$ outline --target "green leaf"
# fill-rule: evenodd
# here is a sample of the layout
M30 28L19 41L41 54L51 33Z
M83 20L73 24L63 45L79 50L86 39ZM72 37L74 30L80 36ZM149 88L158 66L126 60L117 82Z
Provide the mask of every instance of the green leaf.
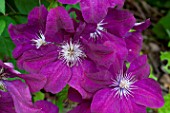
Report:
M158 109L158 113L169 113L170 111L170 94L166 94L168 95L164 96L165 103L163 107Z
M1 36L8 37L9 37L8 29L8 25L11 23L16 24L15 20L8 16L0 16L0 20L4 20L6 24L5 28L2 34L1 35Z
M36 92L38 93L35 93L33 97L33 101L35 102L39 100L44 100L45 96L44 93L40 92Z
M35 6L39 6L39 0L14 0L16 6L20 13L24 14L28 14Z
M5 28L6 24L7 23L3 20L0 20L0 37L3 32Z
M57 101L53 102L53 103L57 105L59 109L59 113L63 113L63 110L64 106L63 101L67 99L68 92L68 88L70 87L66 86L61 92L56 95L57 97Z
M0 36L0 46L1 44L0 51L0 59L8 58L9 59L13 59L12 55L12 51L14 48L15 47L11 39L9 38L11 37L4 37Z
M52 1L49 6L48 9L49 10L52 8L54 8L60 5L59 4L57 1Z
M168 44L168 47L170 47L170 41Z
M163 68L166 72L170 74L170 68L169 70L170 64L170 52L161 52L161 56L160 57L161 61L165 61L166 59L167 63L164 67L163 65Z
M4 14L5 16L5 0L0 0L0 5L1 3L0 8L0 12Z
M75 8L80 10L80 5L78 4L74 4L76 5L66 5L66 10L68 10L72 8Z
M155 76L153 72L153 69L150 65L151 72L149 76L149 78L151 78L157 81L158 78L156 77Z
M158 37L158 38L165 39L170 39L170 28L169 24L170 16L170 10L169 13L167 15L160 19L160 21L154 26L153 31Z

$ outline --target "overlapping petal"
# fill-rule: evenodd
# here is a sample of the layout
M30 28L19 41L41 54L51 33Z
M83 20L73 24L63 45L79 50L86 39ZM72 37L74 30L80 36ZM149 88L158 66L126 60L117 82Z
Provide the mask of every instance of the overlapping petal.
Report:
M60 92L66 85L70 79L71 77L71 72L68 66L66 65L61 61L57 61L53 63L51 63L48 65L42 68L41 72L40 70L40 74L41 74L47 77L47 82L44 88L47 91L55 94L56 93Z
M59 111L58 107L50 102L41 100L42 101L36 101L35 104L36 107L41 109L43 112L44 113L58 113Z
M35 92L39 91L43 88L44 88L45 85L47 80L46 76L39 74L18 74L18 78L19 77L25 80L26 83L29 87L31 92Z
M157 108L163 106L164 102L164 100L162 96L161 89L159 85L155 80L148 78L146 79L144 79L137 82L135 84L137 87L134 92L134 101L138 104L146 106L153 108Z
M56 8L51 9L48 15L47 19L46 30L45 34L46 36L49 40L53 40L55 42L59 43L63 42L63 37L59 35L62 35L62 33L69 32L69 33L73 33L74 31L74 27L73 22L67 11L63 8L65 7L58 7Z
M19 113L28 113L28 112L32 113L36 113L41 111L42 110L35 107L34 106L32 102L31 96L28 86L19 80L14 80L16 81L6 81L4 82L7 89L12 97L14 103L15 109L16 112Z
M144 78L148 78L150 71L150 67L148 63L147 62L147 56L145 55L143 55L137 58L131 63L129 68L127 72L128 73L132 73L133 77L134 75L136 79L139 80Z

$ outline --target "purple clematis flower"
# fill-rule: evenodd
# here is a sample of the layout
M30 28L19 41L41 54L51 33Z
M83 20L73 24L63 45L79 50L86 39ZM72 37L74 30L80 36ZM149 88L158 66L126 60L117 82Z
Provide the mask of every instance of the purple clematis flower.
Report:
M43 46L38 49L34 47L34 48L23 52L21 56L17 58L18 65L24 69L29 72L38 74L43 75L48 79L44 87L45 90L49 92L56 93L62 90L67 83L72 87L76 89L80 89L80 80L83 73L92 71L100 71L96 67L96 62L103 66L109 66L111 63L111 61L116 61L118 56L121 60L126 56L127 52L126 45L123 39L117 38L113 38L112 41L105 41L101 43L97 44L93 43L89 43L85 40L83 40L81 36L75 36L76 27L74 27L74 24L67 11L62 7L56 7L58 8L51 9L48 14L46 22L45 38L49 43ZM9 32L11 32L11 37L17 40L15 36L23 34L21 32L14 32L17 34L13 35L13 31L18 31L17 24L15 27L11 26L9 28ZM82 94L86 94L83 89L78 91ZM84 95L83 98L90 96L91 95ZM32 83L26 83L31 86ZM108 37L112 37L112 35L108 35ZM24 43L20 42L21 46ZM121 52L117 51L120 48ZM23 32L27 33L26 31ZM30 45L30 43L27 44Z
M84 79L84 84L82 80L82 85L84 89L88 92L93 93L94 95L91 106L91 112L96 113L138 113L139 111L142 113L146 113L146 107L154 108L158 108L162 106L163 106L164 102L160 87L158 83L152 79L148 78L150 70L149 68L149 64L147 64L147 58L144 54L133 61L132 61L129 68L127 70L121 61L114 65L110 67L109 72L103 72L91 74L86 74L86 75Z
M128 50L128 54L127 61L131 61L140 55L139 54L139 53L142 47L143 38L141 32L147 28L150 24L150 19L148 19L144 22L139 23L135 23L136 19L134 17L130 12L125 10L115 9L109 8L108 14L106 16L102 21L97 24L93 23L86 23L81 15L81 13L79 10L71 9L71 11L69 12L75 11L79 18L76 18L81 21L81 22L78 29L77 30L77 34L78 36L82 36L84 39L88 40L88 44L90 40L90 42L101 43L108 40L112 41L114 39L112 38L118 37L124 39L126 43L126 46ZM110 37L107 35L111 35L111 34L115 36Z
M77 32L84 38L87 40L89 40L89 39L94 41L96 40L100 42L100 40L105 41L103 40L108 40L107 35L107 34L111 34L118 37L122 38L128 33L130 29L132 29L136 21L135 16L134 18L133 14L126 10L115 9L113 8L109 8L107 15L101 19L98 23L88 23L83 20L79 20L83 22L81 22ZM80 16L81 14L81 12L77 10L75 12L79 13Z
M41 7L36 7L29 13L28 18L28 23L19 25L14 25L10 24L8 30L9 28L9 31L11 38L16 46L16 47L13 52L13 55L17 60L18 67L21 69L26 69L26 71L31 72L38 72L42 66L46 64L47 62L47 60L46 59L50 56L46 56L44 55L48 53L51 55L55 54L50 51L55 50L53 49L57 48L50 43L51 41L50 39L46 39L45 34L44 36L46 25L46 20L48 12L46 8L43 6L39 6ZM39 60L44 60L38 65L32 65L34 69L34 70L27 68L27 64L23 61L30 61L30 59L34 59L35 58L39 58ZM29 52L35 52L33 57L33 55L31 55L29 57ZM50 60L50 61L55 59L47 59ZM24 53L26 50L28 53Z
M39 101L35 103L36 105L33 104L29 88L27 85L20 80L8 80L8 79L16 77L19 73L19 72L13 69L13 65L10 63L3 63L1 60L0 63L0 103L1 101L0 112L3 113L47 113L46 110L48 110L48 113L54 113L54 112L50 112L52 111L47 108L50 108L52 106L51 103L50 103L43 101L39 102ZM43 105L47 107L45 108L42 106L37 105L37 103L45 104ZM53 107L55 111L59 110L58 109L57 107ZM55 112L56 113L58 112Z
M83 16L86 21L86 22L91 23L97 23L101 21L101 19L103 19L107 13L107 11L109 7L113 7L118 6L120 9L123 5L125 0L57 0L60 2L64 4L75 4L80 2L80 6L82 11Z

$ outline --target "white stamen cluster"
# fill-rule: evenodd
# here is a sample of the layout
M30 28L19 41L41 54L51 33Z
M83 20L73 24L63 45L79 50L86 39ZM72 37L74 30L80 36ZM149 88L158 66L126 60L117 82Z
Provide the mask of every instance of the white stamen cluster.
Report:
M45 45L49 43L45 41L45 37L43 33L41 32L43 31L39 31L39 35L37 35L36 39L32 39L32 40L35 44L37 49L38 49L43 45Z
M124 74L123 75L123 71L118 74L116 79L112 79L113 81L111 85L109 86L114 88L112 90L116 91L115 96L117 96L121 98L124 97L127 99L129 96L133 96L133 91L131 91L137 87L133 85L136 81L135 78L136 77L131 74L133 73L126 74L128 73Z
M72 67L73 66L78 62L81 62L82 58L86 57L85 53L82 51L82 48L80 44L78 43L72 43L72 41L68 42L70 43L66 43L61 46L61 51L59 53L59 59L61 59L65 62L66 62L68 66Z
M103 23L103 20L97 24L97 27L95 32L94 33L90 33L90 38L97 39L95 38L102 37L102 32L106 32L106 29L102 26L108 23Z

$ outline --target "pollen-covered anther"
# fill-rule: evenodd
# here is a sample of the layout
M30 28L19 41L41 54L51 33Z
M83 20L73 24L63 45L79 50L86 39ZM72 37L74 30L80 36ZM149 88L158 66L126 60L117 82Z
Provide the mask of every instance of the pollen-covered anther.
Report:
M122 72L118 74L116 79L112 79L113 81L111 85L109 86L113 88L112 90L115 91L115 96L117 96L121 98L125 97L126 99L130 96L133 96L133 90L137 87L135 86L134 85L134 84L136 81L134 74L133 76L132 73L127 74L123 74L123 72Z
M43 34L41 30L39 33L39 35L37 35L36 39L32 39L32 40L35 44L37 49L38 49L43 45L45 45L49 43L47 42L46 42L44 34Z
M103 23L103 20L97 24L97 27L94 33L90 33L90 38L97 39L95 38L102 37L102 32L106 32L107 30L102 26L108 23Z
M86 57L85 53L84 53L80 44L78 43L72 43L72 41L68 42L70 43L66 43L61 46L61 51L59 53L59 59L63 60L63 62L65 62L68 66L72 67L73 66L79 62L81 62L82 59Z

